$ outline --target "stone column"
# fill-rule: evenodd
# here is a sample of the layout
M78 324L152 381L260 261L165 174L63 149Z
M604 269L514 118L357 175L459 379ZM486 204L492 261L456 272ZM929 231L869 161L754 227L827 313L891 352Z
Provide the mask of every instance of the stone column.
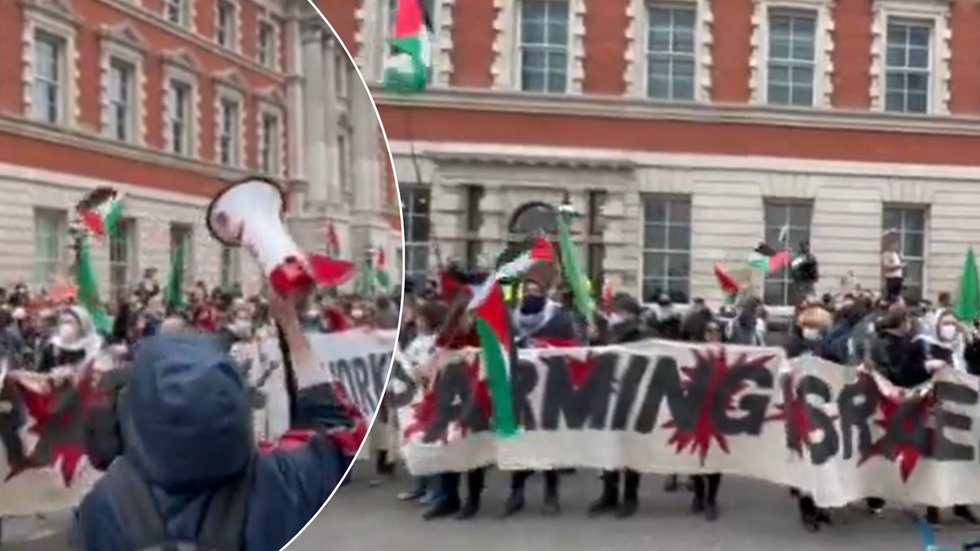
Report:
M289 126L287 142L288 150L288 168L287 173L291 179L304 180L306 176L304 141L304 95L302 73L301 75L303 51L299 14L293 10L288 21L285 35L287 52L285 57L287 82L287 95Z
M324 100L324 110L325 132L323 136L323 143L327 153L327 166L326 181L328 202L332 204L342 203L341 178L347 177L340 170L340 154L339 141L340 129L338 88L341 78L339 71L345 69L338 66L338 48L335 36L329 33L325 33L324 51L323 56L324 64L323 68L325 77Z
M326 202L327 198L326 176L327 172L327 154L323 140L325 132L325 119L323 111L325 85L322 41L323 29L319 22L311 22L303 26L302 36L303 72L306 79L304 90L304 141L303 145L306 150L306 177L309 182L308 201L316 209Z

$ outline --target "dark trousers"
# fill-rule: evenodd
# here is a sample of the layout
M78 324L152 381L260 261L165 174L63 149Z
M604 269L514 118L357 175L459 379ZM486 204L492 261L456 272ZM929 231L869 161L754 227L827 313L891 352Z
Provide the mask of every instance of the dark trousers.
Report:
M716 474L698 475L691 476L692 488L695 499L710 504L715 504L722 477L721 473L714 473Z
M454 472L439 474L439 499L454 504L462 503L460 492L460 483L462 478L462 473ZM472 470L466 472L465 481L466 485L467 499L470 500L478 499L484 487L485 479L485 469L481 468Z
M903 277L890 277L885 279L884 299L888 302L893 302L902 295L903 287Z
M638 501L638 488L641 476L638 472L627 469L622 470L608 471L603 471L602 476L603 500L609 502L617 502L619 499L619 490L621 479L623 483L623 490L622 499L626 502L634 502Z
M549 470L543 472L545 480L545 497L557 497L559 486L559 472L555 470ZM535 471L517 471L512 474L511 483L511 487L512 493L518 493L523 495L527 480Z

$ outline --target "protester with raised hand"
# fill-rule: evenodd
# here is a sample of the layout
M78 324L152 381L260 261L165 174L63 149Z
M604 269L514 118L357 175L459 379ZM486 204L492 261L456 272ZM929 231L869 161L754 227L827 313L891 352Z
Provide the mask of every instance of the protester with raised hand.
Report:
M294 301L270 296L270 312L278 323L293 366L298 390L292 427L280 442L265 444L260 455L253 439L250 398L246 381L220 341L212 336L186 332L166 333L143 341L136 351L131 372L117 405L119 429L118 456L79 506L74 547L81 551L130 551L134 549L181 547L257 551L282 548L314 515L341 480L367 429L355 408L346 403L320 364L301 329Z

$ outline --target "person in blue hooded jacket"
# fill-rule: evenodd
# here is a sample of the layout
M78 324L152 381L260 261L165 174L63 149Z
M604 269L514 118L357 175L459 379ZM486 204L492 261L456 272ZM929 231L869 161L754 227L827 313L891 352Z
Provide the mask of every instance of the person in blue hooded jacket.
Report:
M281 549L309 522L340 483L364 435L363 420L356 418L318 362L299 324L299 317L292 301L274 298L269 303L290 353L298 389L292 434L303 431L304 437L261 454L254 440L248 386L219 338L186 332L166 333L144 340L136 351L129 378L118 402L122 452L82 501L77 511L73 548L83 551L136 551L138 535L127 532L122 500L109 480L116 469L129 468L146 483L169 538L176 542L197 542L211 500L228 481L248 474L247 510L239 538L241 551L269 551Z

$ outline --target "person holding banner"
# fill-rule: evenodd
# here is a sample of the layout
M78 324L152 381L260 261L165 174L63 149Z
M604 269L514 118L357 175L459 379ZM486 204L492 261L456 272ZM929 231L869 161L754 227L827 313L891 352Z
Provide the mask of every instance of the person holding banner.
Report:
M344 400L326 369L322 369L300 325L295 301L272 295L269 306L294 367L296 396L292 429L277 442L256 448L251 423L251 405L247 384L223 342L213 336L187 332L167 333L143 340L137 348L125 387L111 408L116 412L116 455L103 476L81 502L76 519L74 549L81 551L127 551L132 549L181 547L257 551L282 548L303 528L339 484L364 437L365 423Z
M691 483L693 495L691 506L691 512L696 515L703 515L706 520L711 521L717 520L719 513L717 502L717 497L722 479L721 473L713 473L709 474L691 475ZM719 345L723 343L721 324L716 321L710 311L702 310L691 315L685 322L684 332L690 342L701 342L710 345Z
M574 317L559 303L549 299L546 286L542 282L528 278L523 285L523 294L520 305L513 313L513 322L517 330L515 340L518 348L569 347L583 346L582 332L577 329ZM503 516L508 517L522 511L525 505L524 489L532 471L517 471L511 477L511 492L504 506ZM556 470L544 471L545 483L545 494L543 508L543 514L552 516L560 513L559 491L560 473Z
M638 493L641 474L629 468L621 471L604 471L601 476L602 486L601 495L588 507L589 516L596 517L612 513L618 518L627 518L633 516L638 508ZM650 337L641 321L642 307L636 299L627 293L618 293L612 297L611 311L608 317L607 344L619 344L642 341ZM623 493L621 502L619 495L620 479L623 483Z

